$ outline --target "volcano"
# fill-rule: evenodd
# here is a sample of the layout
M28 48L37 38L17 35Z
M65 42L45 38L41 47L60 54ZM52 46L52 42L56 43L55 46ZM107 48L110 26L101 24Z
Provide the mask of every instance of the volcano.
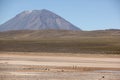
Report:
M24 11L20 13L11 19L4 23L5 24L0 25L0 31L16 30L50 30L48 29L55 30L80 30L79 28L74 25L58 15L48 10L44 9L40 10L38 10Z

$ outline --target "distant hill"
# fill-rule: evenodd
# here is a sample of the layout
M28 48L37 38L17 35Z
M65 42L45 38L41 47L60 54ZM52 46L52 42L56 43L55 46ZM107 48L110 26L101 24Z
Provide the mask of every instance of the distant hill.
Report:
M0 32L0 51L18 52L42 52L59 53L83 53L98 54L96 53L103 54L120 54L120 31L118 30L108 30L90 31L73 31L67 30L21 30L17 31L8 31Z
M21 13L17 15L13 18L1 25L0 26L0 31L16 30L50 30L48 29L57 30L81 30L66 20L54 13L48 10L44 9L42 10L36 10L28 11L24 11Z
M94 37L96 38L107 37L105 38L110 37L114 37L118 38L117 37L119 38L120 34L120 30L106 30L90 31L82 31L66 30L16 30L12 31L8 31L0 32L0 39L19 39L17 40L21 39L25 40L24 39L30 40L39 39L47 39L45 38L50 39L58 38L61 39L59 38L66 39L76 39L88 37Z

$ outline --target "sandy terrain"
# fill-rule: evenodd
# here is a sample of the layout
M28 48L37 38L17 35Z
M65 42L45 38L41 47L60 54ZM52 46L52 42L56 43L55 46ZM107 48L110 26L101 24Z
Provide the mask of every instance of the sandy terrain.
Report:
M44 56L36 55L38 56L28 55L24 55L6 54L0 54L0 80L120 80L120 58L118 57L108 57L104 56L103 58L101 57L89 57L81 56L57 56Z

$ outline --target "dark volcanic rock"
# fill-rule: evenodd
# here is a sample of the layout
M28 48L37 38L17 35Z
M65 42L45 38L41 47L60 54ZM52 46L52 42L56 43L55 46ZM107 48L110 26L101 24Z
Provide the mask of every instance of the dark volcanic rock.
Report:
M44 9L42 10L36 10L28 11L24 11L21 13L17 15L13 18L5 23L1 25L0 26L0 31L15 30L44 30L48 29L59 30L81 30L75 26L61 17L50 11Z

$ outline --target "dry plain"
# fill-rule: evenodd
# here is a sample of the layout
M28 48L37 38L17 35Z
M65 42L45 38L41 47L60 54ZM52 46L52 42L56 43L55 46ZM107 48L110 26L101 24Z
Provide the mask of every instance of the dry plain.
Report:
M36 53L32 52L0 52L0 80L120 80L120 57L119 55L115 55L95 54L85 54L71 55L67 55L60 53L56 55L53 53L41 53L38 55L36 55ZM38 54L39 52L37 53ZM28 53L30 54L27 54Z

